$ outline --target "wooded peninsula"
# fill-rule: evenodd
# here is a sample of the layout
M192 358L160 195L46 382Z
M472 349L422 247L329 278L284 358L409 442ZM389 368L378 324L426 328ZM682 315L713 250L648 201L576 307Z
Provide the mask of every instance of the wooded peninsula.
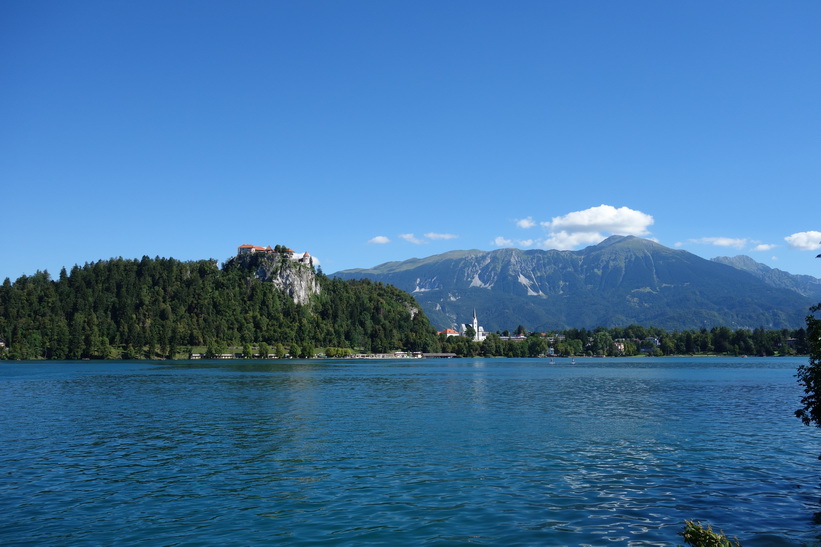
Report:
M521 326L515 330L519 337L492 332L481 343L462 336L438 335L417 302L410 295L390 285L370 281L332 279L310 266L275 255L268 257L234 258L219 267L215 260L179 261L172 258L110 259L61 270L56 281L46 272L4 281L0 289L0 359L149 359L186 358L195 353L210 357L235 351L244 357L262 356L308 358L320 355L331 357L363 353L415 352L420 353L450 353L460 357L527 357L600 355L640 355L706 354L717 355L805 355L809 350L805 329L781 330L716 328L673 332L633 325L623 328L573 329L551 333L529 332ZM303 304L284 285L301 276L318 288Z

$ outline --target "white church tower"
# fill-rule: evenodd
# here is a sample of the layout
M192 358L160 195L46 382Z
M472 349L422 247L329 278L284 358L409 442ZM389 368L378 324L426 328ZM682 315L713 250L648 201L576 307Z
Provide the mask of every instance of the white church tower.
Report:
M483 327L479 326L478 320L475 308L474 307L473 314L473 318L471 326L473 328L474 334L473 340L479 342L486 340L487 335L484 330ZM463 325L463 326L463 336L467 331L468 324Z

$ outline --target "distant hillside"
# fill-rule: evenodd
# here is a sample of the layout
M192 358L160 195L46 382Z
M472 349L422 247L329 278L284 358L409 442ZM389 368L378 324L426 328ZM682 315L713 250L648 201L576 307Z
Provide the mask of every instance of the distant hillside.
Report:
M772 286L747 271L701 258L684 250L674 250L650 241L633 237L614 236L597 245L578 251L504 249L493 251L455 251L422 259L387 263L373 268L342 271L333 275L345 279L366 278L392 284L414 295L434 324L441 328L455 326L469 320L474 306L486 331L512 329L521 324L532 330L621 326L640 324L672 330L719 326L738 328L801 328L808 309L815 301L807 296L786 288Z
M733 257L716 257L712 261L725 264L752 274L769 285L775 287L789 289L816 301L821 300L821 279L812 276L791 274L760 263L745 255L740 255Z

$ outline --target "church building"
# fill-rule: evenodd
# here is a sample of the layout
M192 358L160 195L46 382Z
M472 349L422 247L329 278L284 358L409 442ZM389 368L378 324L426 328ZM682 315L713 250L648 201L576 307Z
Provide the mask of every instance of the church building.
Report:
M473 340L479 342L486 340L487 334L484 330L483 327L479 326L475 308L474 307L473 319L472 324L463 324L462 335L464 336L466 335L468 327L472 327L475 334L474 335Z

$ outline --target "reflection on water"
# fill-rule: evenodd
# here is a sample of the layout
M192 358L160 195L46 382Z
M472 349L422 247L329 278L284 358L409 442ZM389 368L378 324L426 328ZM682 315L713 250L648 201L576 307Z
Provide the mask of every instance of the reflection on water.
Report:
M684 519L699 519L739 537L745 545L799 545L819 536L819 433L792 417L801 393L793 375L801 360L789 359L703 359L579 360L575 363L515 360L126 363L16 363L0 365L0 543L216 543L391 544L398 543L580 545L621 544L676 545Z

